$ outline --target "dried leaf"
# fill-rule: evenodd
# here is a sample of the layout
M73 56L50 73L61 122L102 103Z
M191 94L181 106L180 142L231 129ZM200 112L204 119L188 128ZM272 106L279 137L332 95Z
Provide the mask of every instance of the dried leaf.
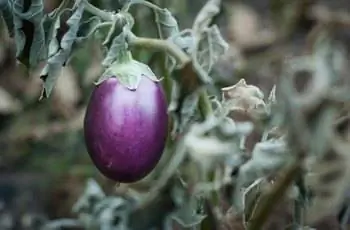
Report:
M157 26L160 39L169 39L175 44L183 50L190 53L194 45L194 40L193 35L186 30L180 32L177 21L168 9L164 8L165 9L155 10L156 19L155 19ZM169 70L173 70L176 65L176 59L168 54L165 61L166 66Z
M30 0L26 1L18 0L13 0L11 6L13 14L14 24L14 32L17 50L16 56L23 64L29 68L36 68L39 62L47 58L47 51L45 43L45 35L43 23L44 11L43 0Z
M87 212L92 211L94 206L105 197L105 195L103 191L96 181L92 179L89 179L86 184L86 187L84 192L80 197L76 203L74 205L72 211L78 213L83 212Z
M122 32L112 40L111 47L110 47L106 56L102 62L102 65L105 67L109 67L113 62L117 60L119 53L119 52L123 51L124 53L127 48L126 38L126 34Z
M271 140L263 142L256 144L252 154L252 158L240 167L236 186L236 190L234 194L234 207L237 212L242 212L244 209L244 205L242 199L242 189L248 187L255 181L261 178L264 178L276 172L292 159L293 156L290 155L285 140L281 139Z
M345 198L346 191L349 187L348 179L350 174L350 159L349 154L350 145L347 140L343 141L339 139L334 138L327 152L327 156L309 161L309 172L306 176L305 183L308 187L313 195L310 202L306 209L306 222L312 225L323 218L338 212Z
M12 10L11 6L9 1L5 0L0 2L0 16L3 16L5 22L9 33L9 36L12 37L14 36L14 24Z
M194 197L190 198L189 199L189 200L184 202L181 208L178 209L175 213L171 215L172 219L179 223L182 227L187 228L198 226L206 217L206 215L198 213L197 214L198 204L198 198Z
M109 23L102 24L100 18L96 16L94 16L80 23L79 29L77 33L76 43L81 43L91 38L98 30L99 29L106 25L109 25Z
M237 119L237 115L240 117L245 116L249 120L257 118L267 114L267 107L264 101L264 95L262 91L257 87L253 85L247 85L244 79L241 79L239 82L232 86L226 87L221 89L223 101L223 107L232 114L230 115L233 119Z
M58 77L63 66L65 66L72 52L72 45L74 44L79 28L81 18L84 11L84 2L80 1L75 8L70 10L62 11L54 23L54 27L52 31L51 38L49 46L49 57L47 63L42 72L40 78L44 81L42 94L40 98L45 98L49 97ZM64 35L60 34L60 28L64 26L61 22L61 18L63 13L71 14L70 18L67 20L66 25L68 26L68 30L64 32Z
M155 10L155 21L157 25L160 38L162 39L166 39L173 36L178 33L179 33L179 29L178 24L176 20L168 9L164 8L165 9Z
M95 220L101 228L102 229L127 229L128 206L128 202L124 199L116 196L117 197L107 197L102 200L95 206L93 214L96 219ZM119 221L114 221L117 219ZM129 210L130 212L130 207Z
M200 11L197 16L193 24L193 30L195 35L199 37L200 37L202 32L208 28L214 16L216 16L220 11L221 0L208 0L207 2Z
M204 30L200 40L198 43L196 53L195 51L196 58L199 64L205 71L209 73L212 69L221 56L225 54L229 47L225 40L222 37L218 27L215 25L205 30Z
M240 124L236 124L230 120L214 117L209 117L205 122L192 125L186 134L184 139L184 143L192 159L199 164L206 170L213 168L213 165L219 162L224 162L234 155L240 155L240 139L251 131L251 129L242 130Z
M193 34L191 30L184 30L180 32L176 34L175 33L172 37L168 38L175 44L187 53L190 54L192 54L195 47L195 39Z
M173 75L174 80L173 84L170 106L169 104L168 110L173 116L175 125L172 133L175 134L183 132L186 126L196 112L193 108L197 105L198 100L200 91L203 86L212 82L211 78L209 77L207 73L200 68L196 62L190 62L180 69L174 70ZM182 76L188 76L185 78Z

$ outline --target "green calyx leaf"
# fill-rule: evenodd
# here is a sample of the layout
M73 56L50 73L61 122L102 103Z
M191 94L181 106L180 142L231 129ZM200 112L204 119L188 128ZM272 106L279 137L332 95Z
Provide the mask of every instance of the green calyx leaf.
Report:
M135 60L131 58L128 62L124 59L123 61L118 61L113 62L109 68L107 68L100 78L95 84L98 85L111 77L115 77L126 87L131 90L136 90L142 78L143 77L147 77L156 82L161 81L155 75L151 69L145 64Z

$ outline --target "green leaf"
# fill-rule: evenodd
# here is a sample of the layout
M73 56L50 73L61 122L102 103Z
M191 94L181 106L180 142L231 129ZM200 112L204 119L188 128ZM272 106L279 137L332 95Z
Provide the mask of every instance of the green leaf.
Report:
M220 57L222 55L228 50L228 46L227 42L223 39L219 30L217 26L215 25L203 31L202 37L198 44L198 47L195 53L196 60L197 60L199 64L205 71L209 73Z
M40 99L44 98L48 98L51 93L58 76L61 70L67 63L71 55L72 51L72 47L74 43L77 38L78 33L81 19L84 11L84 2L80 1L73 9L69 9L62 11L55 21L51 36L51 39L49 45L49 57L47 63L45 67L41 73L40 78L44 81L42 94ZM72 14L71 15L65 24L61 22L61 18L64 13Z
M11 37L13 37L14 33L14 27L12 11L8 1L7 0L4 0L0 1L0 12L3 17L5 22L8 29L9 35Z
M25 1L21 0L14 0L11 7L13 12L14 32L17 51L16 54L17 59L24 64L28 68L36 67L40 61L46 59L46 55L45 36L43 24L44 11L43 0L29 0Z

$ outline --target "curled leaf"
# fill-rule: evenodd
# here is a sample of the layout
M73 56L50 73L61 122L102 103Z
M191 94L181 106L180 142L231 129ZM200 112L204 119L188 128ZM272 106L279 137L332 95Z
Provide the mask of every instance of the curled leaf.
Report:
M106 229L111 229L115 228L120 229L125 229L127 224L128 211L128 204L126 200L120 197L106 197L98 203L96 205L94 209L94 213L93 213L96 218L96 221L101 228ZM118 221L114 220L118 219Z
M234 194L234 204L237 212L241 212L244 208L242 201L242 194L241 192L243 188L247 188L249 186L255 181L261 178L264 178L276 172L284 166L293 157L289 153L287 145L284 139L271 139L271 140L263 142L256 144L251 157L245 164L240 167L239 172L237 179L236 190Z
M197 212L198 207L200 204L199 198L193 196L191 197L186 197L186 199L178 210L175 211L171 216L172 219L179 223L182 227L187 228L198 226L206 217L206 215L199 212Z
M192 54L195 47L195 39L192 30L191 30L186 29L182 31L176 34L175 33L172 37L168 38L175 44L187 53L190 54Z
M15 39L17 50L16 55L17 59L23 63L26 67L31 68L36 68L39 62L47 58L46 52L45 39L45 34L43 24L44 8L42 0L30 0L26 1L18 0L13 0L15 1L10 1L13 14L14 30Z
M210 24L214 16L215 16L220 12L221 0L208 0L207 2L198 14L194 22L193 26L193 30L196 35L197 36L201 34Z
M12 10L11 6L9 1L5 0L4 1L0 1L0 14L3 17L7 27L9 34L10 37L13 37L14 33L14 26Z
M311 224L316 222L325 217L339 210L345 198L346 193L349 188L348 178L350 174L350 160L349 155L350 145L348 139L343 140L340 136L335 134L329 144L325 155L314 157L310 156L308 163L308 172L305 177L305 183L312 195L309 203L306 208L306 221ZM345 135L350 134L348 126L345 131ZM344 125L344 123L342 122L336 125ZM346 119L345 122L349 122Z
M212 116L205 120L205 122L193 124L185 136L184 143L191 158L197 162L206 169L208 169L214 164L220 162L224 162L234 156L241 155L240 142L243 137L249 134L252 130L251 124L247 124L235 123L231 120L224 117L216 117ZM247 127L243 126L247 125Z
M42 93L40 99L49 97L53 89L62 67L66 65L69 58L72 52L72 47L74 43L78 33L81 19L84 11L84 3L82 0L74 9L62 11L55 21L53 31L52 29L51 39L49 45L49 57L46 65L40 75L40 77L43 81L43 88ZM63 13L70 13L71 15L65 24L61 22L61 18ZM68 27L65 32L61 35L61 30L64 26Z
M204 30L200 40L197 46L197 49L195 53L195 57L197 60L199 64L206 72L210 72L211 71L213 67L222 55L224 55L227 50L228 50L228 46L227 42L223 39L217 25L215 25L205 30Z
M267 107L264 101L264 95L262 91L257 87L253 85L248 85L243 78L239 82L232 86L226 87L221 89L223 102L222 104L225 110L230 113L230 116L234 119L242 116L247 117L248 120L254 118L258 118L262 115L267 114Z
M92 179L89 179L86 184L85 190L73 207L73 212L79 213L82 212L87 212L92 211L94 206L105 197L105 195L103 191L96 181Z
M108 51L106 56L102 62L102 64L104 67L108 67L114 62L118 59L118 57L120 54L120 52L123 52L128 49L127 48L126 37L125 33L121 32L123 33L121 33L113 39L111 46Z
M78 42L80 43L86 40L91 38L98 30L105 26L109 26L110 24L109 22L105 23L102 23L100 18L96 16L94 16L80 23L79 30L77 33L77 37L76 42Z
M179 32L178 24L176 20L168 9L164 8L164 9L155 10L155 21L157 25L160 38L162 39L166 39L170 37L171 37Z
M169 106L168 111L171 112L175 120L175 125L173 129L173 134L184 131L184 129L195 113L194 109L191 110L190 107L194 108L197 104L201 90L205 86L213 81L203 69L199 67L197 63L193 60L195 62L190 62L188 63L180 69L175 69L173 73L173 77L174 79L170 105ZM186 75L186 78L182 77ZM190 111L189 113L185 111Z

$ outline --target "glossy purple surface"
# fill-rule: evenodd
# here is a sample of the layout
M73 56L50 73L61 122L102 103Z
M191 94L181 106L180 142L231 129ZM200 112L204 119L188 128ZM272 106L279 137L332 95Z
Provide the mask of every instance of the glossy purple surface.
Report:
M96 87L91 96L86 113L84 123L84 133L87 150L92 160L101 173L112 180L123 183L129 183L137 181L143 178L147 175L154 169L161 157L166 142L168 118L167 111L167 105L164 93L159 83L154 82L147 77L143 77L137 90L131 91L120 84L116 78L111 78Z

